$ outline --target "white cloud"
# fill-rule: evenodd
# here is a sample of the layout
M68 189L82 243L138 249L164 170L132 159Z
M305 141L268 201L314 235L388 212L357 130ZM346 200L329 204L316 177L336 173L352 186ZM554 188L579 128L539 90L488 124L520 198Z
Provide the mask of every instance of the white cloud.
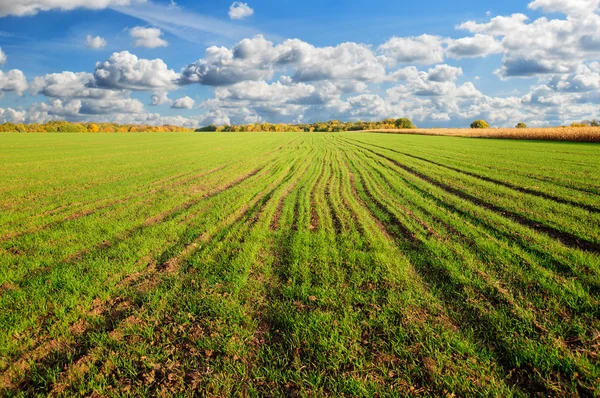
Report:
M99 36L92 37L91 35L87 35L86 40L86 47L89 49L101 49L106 47L107 43L107 41L103 38Z
M386 72L383 59L376 56L368 46L360 44L349 42L329 47L316 47L297 39L284 41L274 49L277 56L276 63L279 68L292 67L294 71L292 78L296 81L309 82L307 81L340 80L371 81L376 82L384 80Z
M283 103L281 102L295 103L310 102L316 91L314 86L302 83L284 84L281 82L277 82L270 84L264 81L257 82L251 81L236 84L232 86L219 88L215 92L215 98L219 100L228 101L241 101L268 102Z
M273 43L259 35L251 39L244 39L231 49L213 46L206 50L204 58L184 67L181 73L181 82L185 84L197 83L212 86L229 85L244 81L270 79L275 71L273 63L275 55Z
M479 35L492 36L499 41L501 48L497 49L491 41L488 47L503 53L502 66L494 72L502 78L539 76L557 73L571 73L584 62L597 59L600 53L600 16L597 12L600 0L538 0L530 3L530 8L543 10L549 12L562 12L568 15L566 19L550 19L542 17L530 22L527 16L518 13L508 17L499 16L491 19L488 23L466 22L456 28L474 33L473 41ZM484 45L474 46L473 50L477 53L477 47L484 49Z
M392 61L398 63L431 64L443 62L444 58L444 50L442 44L442 38L435 36L425 34L417 37L393 37L387 42L378 47L380 53L387 57Z
M388 94L393 98L407 100L415 97L426 97L435 98L435 102L443 100L454 101L458 98L473 98L483 95L469 82L464 84L463 86L457 87L454 81L463 73L461 68L452 67L448 65L439 65L426 72L420 71L415 67L408 67L397 71L392 75L394 79L404 83L387 90Z
M459 77L463 75L463 70L459 67L454 67L444 64L442 65L438 65L428 70L428 79L431 81L438 82L455 81Z
M22 71L15 69L6 72L0 71L0 96L6 92L13 92L17 94L17 95L21 95L27 90L28 86L27 80L25 76Z
M143 2L146 0L16 0L10 1L2 0L0 3L0 17L11 15L18 16L27 16L34 15L41 11L47 11L56 9L64 11L71 10L78 8L84 8L97 10L113 6L125 6L135 2Z
M483 24L472 21L468 21L456 26L456 29L469 31L473 33L480 33L495 36L502 36L514 29L521 27L530 18L523 14L513 14L510 16L498 16L491 19L490 22Z
M162 92L156 92L152 94L151 99L151 104L149 105L156 106L164 104L169 104L172 102L171 101L168 97L168 92L164 91L160 91Z
M561 75L554 75L549 78L548 85L550 87L556 91L565 92L587 92L596 90L600 90L600 63L594 62L589 65L580 65L575 72L571 74Z
M162 35L162 31L157 28L153 28L135 27L130 29L130 33L131 37L135 39L134 43L135 47L155 48L168 46L168 42L160 37Z
M572 67L568 64L546 59L539 56L532 55L530 56L520 56L522 55L512 56L509 55L504 58L502 67L494 71L495 74L502 78L517 77L530 77L540 75L555 73L567 73Z
M7 61L7 57L5 53L3 51L1 47L0 49L0 66L3 66Z
M464 58L485 57L492 54L502 53L503 49L501 43L496 40L493 36L477 34L475 36L462 38L450 41L446 50L447 55L453 58L458 59Z
M53 120L87 121L108 122L117 122L125 119L134 120L138 118L143 118L146 114L143 104L139 100L128 98L88 99L60 99L56 98L45 102L34 103L27 109L26 114L25 121L29 123L35 122L38 123Z
M235 1L230 7L229 11L229 15L230 19L235 20L239 20L254 15L254 10L246 3Z
M17 123L23 123L26 119L27 115L27 111L19 111L12 108L5 108L7 109L0 108L0 122L4 123L8 122Z
M49 97L60 98L64 99L75 98L79 99L86 98L93 98L97 99L122 96L121 92L99 88L95 87L95 79L92 73L81 72L77 73L66 71L66 72L50 74L34 78L30 83L29 89L32 95L42 94Z
M94 115L119 114L128 113L144 113L144 105L139 100L130 98L118 98L116 99L105 99L89 101L82 101L80 112L81 114Z
M206 50L205 57L185 67L181 72L183 84L199 83L205 85L218 86L229 85L249 80L258 81L271 79L276 71L293 70L292 79L296 81L343 80L372 81L382 81L386 75L382 59L374 54L368 46L352 43L343 43L334 47L316 47L297 39L287 40L276 46L259 34L251 39L245 39L230 49L223 47L211 47Z
M178 109L192 109L195 104L195 101L191 98L189 96L185 96L176 100L172 103L171 108Z
M540 9L546 12L553 13L560 13L572 16L582 16L596 12L600 5L600 0L536 0L529 4L529 8L535 10Z
M168 67L161 59L150 60L144 59L140 59L136 56L126 51L118 53L113 53L111 57L105 62L100 62L96 64L96 69L94 73L95 83L98 87L112 89L122 89L148 91L169 90L167 89L175 88L179 75Z

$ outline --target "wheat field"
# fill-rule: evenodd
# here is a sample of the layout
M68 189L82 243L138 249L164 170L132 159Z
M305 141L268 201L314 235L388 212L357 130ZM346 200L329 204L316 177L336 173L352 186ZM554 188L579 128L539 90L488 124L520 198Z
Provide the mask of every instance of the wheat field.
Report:
M499 396L598 396L600 373L600 146L595 144L360 133L135 133L127 134L0 134L0 396L215 396Z
M419 128L415 129L388 130L384 129L370 131L381 133L406 134L431 135L438 136L449 136L479 138L515 139L526 140L540 140L563 141L586 142L600 142L600 127L550 127L546 128L528 128L524 129L512 128L476 129L464 128L448 129L444 128L436 129L423 129Z

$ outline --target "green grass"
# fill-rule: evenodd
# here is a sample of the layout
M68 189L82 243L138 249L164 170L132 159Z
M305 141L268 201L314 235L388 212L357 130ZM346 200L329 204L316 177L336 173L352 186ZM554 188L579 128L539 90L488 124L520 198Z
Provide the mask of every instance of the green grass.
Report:
M595 144L534 142L355 133L327 134L241 133L213 134L184 133L178 134L0 134L0 394L6 396L65 396L98 394L102 396L187 395L194 391L205 396L340 396L455 395L460 396L598 396L600 389L600 148Z

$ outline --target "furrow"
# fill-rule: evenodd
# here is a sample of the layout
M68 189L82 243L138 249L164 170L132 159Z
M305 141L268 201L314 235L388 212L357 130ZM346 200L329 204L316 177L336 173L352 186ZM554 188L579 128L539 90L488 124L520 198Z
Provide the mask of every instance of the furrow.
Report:
M506 181L496 179L450 166L428 159L418 156L373 144L368 144L368 145L406 156L418 160L449 170L501 186L511 189L515 191L550 200L558 203L581 208L582 209L592 213L600 213L600 208L586 204L570 200L530 188L517 186Z
M522 225L530 228L558 240L566 246L576 249L587 251L595 253L600 253L600 243L594 242L557 229L525 217L519 214L500 207L436 180L420 172L393 159L364 147L368 151L384 159L412 175L426 182L460 198L468 201L478 206L494 212Z

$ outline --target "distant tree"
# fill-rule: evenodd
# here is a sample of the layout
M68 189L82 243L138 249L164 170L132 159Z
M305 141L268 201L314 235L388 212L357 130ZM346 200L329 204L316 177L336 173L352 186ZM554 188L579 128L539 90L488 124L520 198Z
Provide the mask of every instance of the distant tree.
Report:
M593 127L599 127L600 125L600 121L596 120L598 119L594 119L590 121L590 125Z
M411 129L414 127L412 122L410 119L404 118L400 118L394 121L394 123L395 127L398 129Z
M211 125L199 128L194 131L198 132L216 132L217 130L217 126L213 124Z
M100 130L99 126L97 124L93 123L92 123L88 126L88 130L93 133L98 133Z
M527 126L525 123L521 122L520 122L516 125L516 129L517 128L523 129L528 127Z
M72 133L76 133L87 132L88 130L86 126L80 123L61 122L57 122L53 127L55 128L54 131L59 132Z
M484 120L475 120L470 126L470 128L475 129L486 129L490 127L490 125Z

